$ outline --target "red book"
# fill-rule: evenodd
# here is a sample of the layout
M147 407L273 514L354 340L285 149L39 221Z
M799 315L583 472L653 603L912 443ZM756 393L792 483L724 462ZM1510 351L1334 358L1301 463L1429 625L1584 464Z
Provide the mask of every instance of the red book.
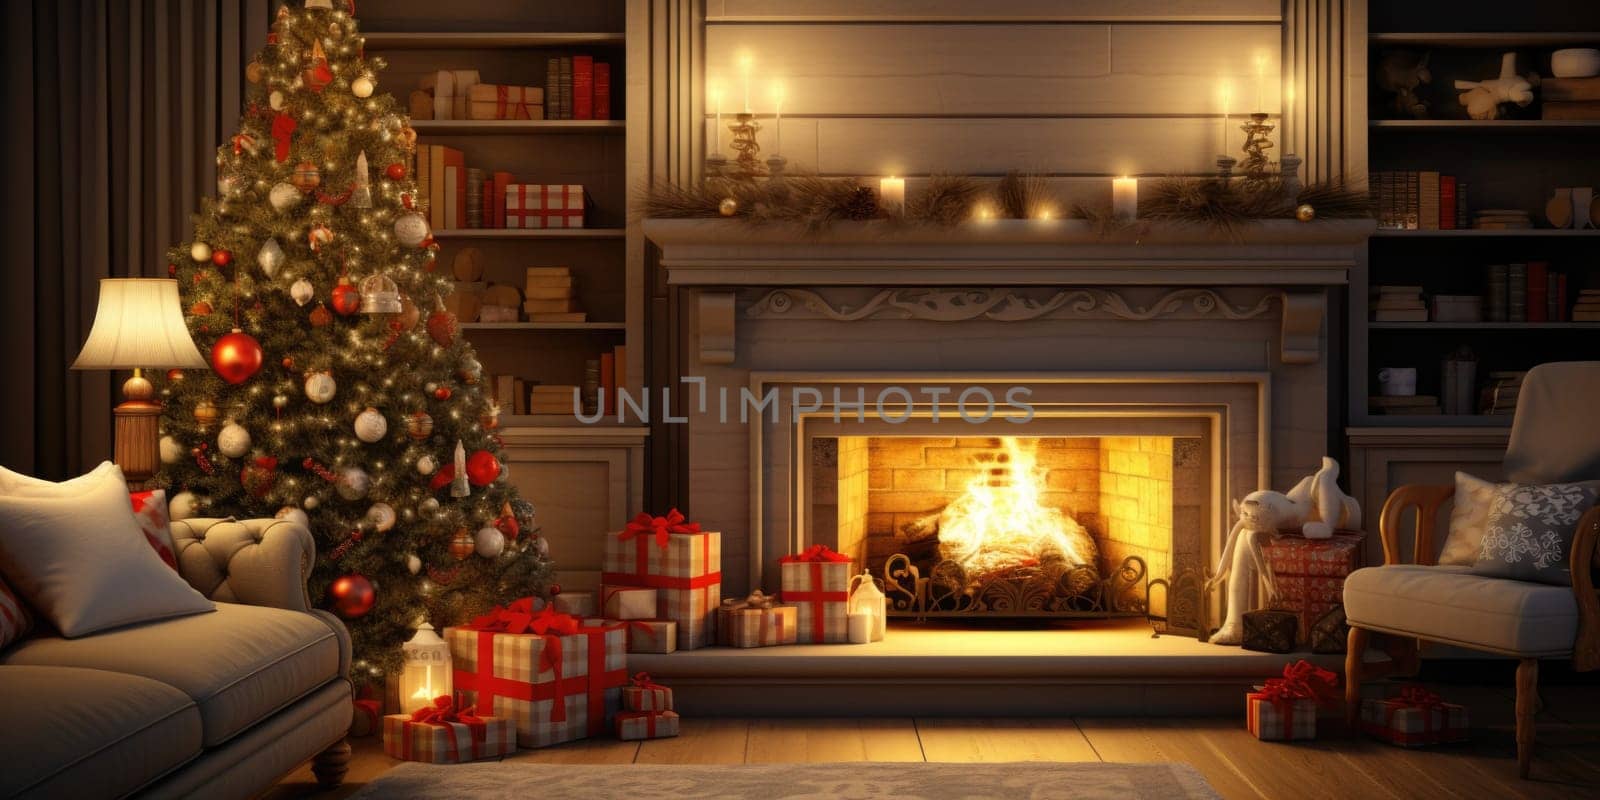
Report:
M1548 322L1548 262L1529 261L1527 265L1526 320L1530 322Z
M615 413L617 402L616 396L615 365L614 353L604 352L600 354L599 380L601 392L603 396L600 409L603 415L609 416Z
M594 64L593 118L597 120L611 120L611 71L609 63L599 62Z
M594 85L593 60L592 56L574 56L572 60L572 120L587 120L594 119Z
M493 227L499 229L506 229L506 209L505 190L507 186L513 182L512 173L504 171L495 171L492 177L492 205L485 207L492 209Z
M1442 230L1450 230L1455 229L1456 215L1456 177L1447 175L1441 175L1439 181L1439 200L1440 216L1438 228Z

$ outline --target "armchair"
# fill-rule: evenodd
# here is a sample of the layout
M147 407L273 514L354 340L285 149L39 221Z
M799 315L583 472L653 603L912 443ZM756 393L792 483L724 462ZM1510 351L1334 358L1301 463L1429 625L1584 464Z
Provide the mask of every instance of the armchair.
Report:
M1417 671L1420 642L1425 640L1517 658L1515 710L1519 776L1528 777L1532 762L1539 659L1571 657L1575 668L1584 672L1600 667L1600 599L1594 583L1600 527L1600 507L1590 508L1580 519L1569 556L1572 586L1544 584L1475 575L1466 567L1437 565L1436 521L1443 506L1455 495L1453 486L1406 485L1394 490L1382 509L1379 526L1386 565L1355 571L1345 583L1345 605L1350 629L1346 667L1346 717L1352 727L1358 722L1361 681ZM1509 480L1521 483L1550 483L1600 479L1600 431L1592 424L1592 399L1600 390L1600 362L1564 362L1537 366L1526 375L1504 462ZM1388 662L1366 663L1363 658L1372 632L1387 634ZM1414 514L1410 552L1406 552L1403 525L1406 514Z

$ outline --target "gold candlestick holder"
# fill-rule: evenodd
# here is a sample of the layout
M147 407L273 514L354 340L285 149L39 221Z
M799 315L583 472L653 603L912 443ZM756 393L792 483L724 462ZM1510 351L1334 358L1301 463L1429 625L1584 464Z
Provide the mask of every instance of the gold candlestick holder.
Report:
M1274 147L1269 135L1276 127L1268 121L1268 115L1263 112L1251 113L1249 120L1240 127L1246 136L1242 149L1245 155L1240 168L1246 180L1256 181L1268 179L1273 165L1266 152Z
M734 162L737 166L737 173L742 177L759 177L767 173L759 157L761 148L756 137L762 126L752 113L745 112L736 114L733 121L728 127L733 136L730 146L737 154Z

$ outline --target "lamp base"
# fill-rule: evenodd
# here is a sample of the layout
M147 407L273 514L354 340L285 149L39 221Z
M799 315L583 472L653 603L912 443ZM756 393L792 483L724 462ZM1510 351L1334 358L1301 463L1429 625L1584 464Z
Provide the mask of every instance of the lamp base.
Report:
M151 399L154 395L150 382L136 369L134 374L123 386L125 401L114 408L114 461L122 471L130 489L144 489L144 483L154 477L159 465L159 420L162 409L161 404Z

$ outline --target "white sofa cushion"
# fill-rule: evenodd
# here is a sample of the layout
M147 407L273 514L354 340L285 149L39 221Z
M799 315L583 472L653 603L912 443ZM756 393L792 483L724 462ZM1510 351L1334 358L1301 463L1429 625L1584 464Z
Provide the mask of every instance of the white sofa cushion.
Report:
M1345 580L1344 601L1348 622L1352 626L1393 633L1415 635L1425 639L1522 656L1549 656L1570 654L1576 638L1578 614L1573 588L1474 575L1464 566L1391 565L1357 570Z

